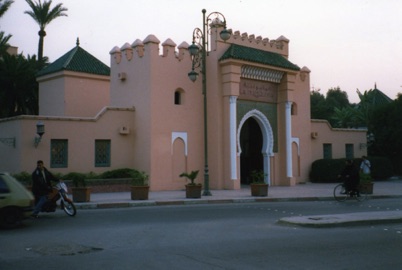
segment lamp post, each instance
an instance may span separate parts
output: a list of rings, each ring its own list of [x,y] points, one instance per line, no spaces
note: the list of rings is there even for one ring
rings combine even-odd
[[[202,80],[203,108],[204,112],[204,190],[203,195],[208,196],[212,195],[209,189],[209,175],[208,160],[207,115],[207,70],[206,61],[209,39],[208,39],[212,26],[223,26],[224,29],[220,32],[221,39],[225,41],[229,39],[232,33],[226,29],[226,21],[224,15],[218,12],[213,12],[206,16],[206,10],[202,9],[203,17],[203,29],[195,28],[193,31],[192,43],[188,49],[192,59],[192,70],[187,74],[191,81],[195,82],[199,74],[194,70],[197,68],[201,68]],[[213,25],[209,25],[210,21]]]

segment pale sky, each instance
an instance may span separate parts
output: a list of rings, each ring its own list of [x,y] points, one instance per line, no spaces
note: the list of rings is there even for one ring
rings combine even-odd
[[[115,45],[120,47],[127,42],[131,44],[136,39],[144,40],[149,34],[154,34],[162,43],[169,37],[178,45],[184,41],[191,43],[193,29],[197,27],[202,28],[202,8],[206,9],[208,13],[218,11],[224,14],[229,29],[271,39],[275,39],[282,35],[290,40],[290,51],[289,60],[300,67],[307,66],[311,71],[311,87],[325,94],[328,89],[339,86],[342,90],[347,92],[351,102],[359,102],[356,89],[362,92],[373,88],[376,82],[378,88],[394,100],[402,89],[402,0],[244,0],[195,0],[191,1],[177,0],[53,0],[52,6],[59,3],[68,8],[68,16],[55,19],[46,29],[47,34],[44,45],[44,55],[49,57],[50,61],[54,61],[76,45],[76,38],[79,37],[81,47],[105,63],[110,66],[110,51]],[[0,20],[0,31],[13,35],[9,44],[19,47],[19,52],[26,54],[37,54],[38,36],[39,27],[30,16],[23,12],[30,9],[25,0],[16,0],[8,11]]]

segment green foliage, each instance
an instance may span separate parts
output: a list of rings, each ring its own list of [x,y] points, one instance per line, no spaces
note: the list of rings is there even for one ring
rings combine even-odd
[[[377,107],[372,114],[372,128],[371,130],[374,135],[375,140],[369,149],[371,155],[380,156],[384,156],[390,159],[397,174],[402,174],[402,157],[402,124],[401,126],[402,118],[402,97],[400,96],[396,100],[388,104]]]
[[[128,178],[132,179],[131,183],[134,185],[148,185],[149,176],[146,172],[133,169],[125,168],[112,170],[99,174],[92,172],[87,173],[71,172],[66,174],[56,173],[52,173],[56,178],[66,180],[72,180],[74,187],[83,187],[87,186],[88,179],[109,179]],[[11,175],[25,185],[32,185],[32,177],[30,173],[26,172],[23,172]]]
[[[265,176],[268,174],[266,174],[261,170],[254,170],[251,172],[250,179],[251,179],[251,183],[266,183],[264,182]]]
[[[72,172],[67,174],[62,177],[66,180],[72,180],[74,187],[86,187],[86,174],[82,173],[74,172]]]
[[[43,56],[44,38],[46,35],[45,29],[47,25],[55,19],[62,16],[68,16],[64,12],[68,10],[67,8],[63,7],[62,3],[57,4],[51,9],[52,0],[41,2],[35,2],[31,0],[26,0],[31,9],[32,10],[25,11],[24,13],[29,15],[39,26],[40,30],[38,33],[39,37],[38,54],[38,60],[42,60]]]
[[[37,61],[35,56],[31,57],[25,57],[21,54],[15,55],[6,54],[0,58],[0,117],[10,117],[18,115],[27,114],[27,115],[38,114],[38,85],[35,74],[45,65],[47,58],[41,61]]]
[[[393,168],[392,163],[390,159],[385,157],[370,156],[368,159],[370,161],[371,165],[371,178],[375,180],[383,180],[387,179],[392,176],[393,176]],[[361,159],[359,159],[359,162],[361,162]]]
[[[310,173],[310,180],[315,183],[332,183],[341,182],[338,178],[339,173],[344,169],[346,159],[342,158],[343,159],[323,159],[317,160],[312,163],[312,167]],[[389,159],[382,157],[367,157],[371,164],[371,178],[375,180],[383,180],[387,179],[393,175],[392,165]],[[353,160],[355,167],[359,168],[362,161],[361,157]]]
[[[86,174],[86,178],[89,179],[99,179],[100,177],[99,175],[93,172],[90,172]]]
[[[178,176],[183,177],[184,177],[188,179],[189,180],[191,185],[195,185],[194,180],[195,182],[196,177],[198,176],[199,170],[195,170],[197,171],[191,171],[190,173],[184,172]]]
[[[24,185],[31,185],[32,183],[32,175],[30,173],[23,171],[25,172],[23,172],[16,174],[12,174],[12,176],[18,180],[18,181]]]
[[[345,163],[346,159],[321,159],[313,162],[310,174],[310,180],[315,183],[335,183],[340,181],[338,178],[339,173],[342,171],[345,166]]]
[[[0,57],[2,57],[6,54],[8,49],[10,46],[8,42],[11,38],[13,36],[9,34],[7,35],[4,33],[6,32],[0,31]]]
[[[118,169],[107,171],[105,172],[100,175],[100,178],[104,179],[117,178],[132,178],[132,174],[135,170],[134,169],[126,168],[120,168],[122,169]]]
[[[349,102],[347,92],[343,91],[338,87],[329,89],[325,97],[317,91],[312,91],[310,95],[310,101],[311,119],[320,119],[327,120],[332,126],[336,126],[337,123],[339,123],[339,119],[333,119],[335,112],[335,108],[341,109],[351,107]]]
[[[14,0],[5,0],[3,3],[3,0],[0,0],[0,17],[1,17],[7,12],[10,7],[14,2]]]
[[[149,177],[147,173],[143,171],[141,171],[133,170],[131,173],[131,177],[132,179],[131,184],[134,186],[147,186],[148,184],[148,179]]]
[[[332,108],[344,108],[349,106],[350,105],[347,92],[341,90],[339,86],[335,88],[330,88],[327,92],[326,96],[326,100],[327,106],[331,107]]]
[[[331,115],[331,113],[326,105],[325,98],[326,97],[317,91],[312,91],[310,95],[310,102],[311,108],[310,106],[311,112],[311,118],[314,119],[329,119]]]
[[[354,107],[349,106],[351,107],[345,107],[340,109],[336,107],[331,118],[333,125],[333,127],[340,128],[358,128],[361,122],[359,116],[360,115],[358,110]]]

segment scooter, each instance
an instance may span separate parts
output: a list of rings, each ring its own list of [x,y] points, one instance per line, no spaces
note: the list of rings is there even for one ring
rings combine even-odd
[[[70,216],[75,216],[77,211],[75,206],[72,201],[68,196],[68,189],[65,183],[63,182],[59,182],[58,184],[54,186],[52,190],[48,195],[48,200],[43,206],[41,212],[55,212],[57,207],[57,201],[60,200],[60,208],[63,209],[66,214]]]

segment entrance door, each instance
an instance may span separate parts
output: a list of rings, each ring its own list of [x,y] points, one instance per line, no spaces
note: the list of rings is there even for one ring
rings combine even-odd
[[[243,125],[241,129],[240,136],[240,143],[242,151],[240,156],[241,184],[250,184],[250,175],[253,170],[264,170],[263,165],[263,157],[262,152],[263,138],[260,126],[254,118],[250,117]]]

